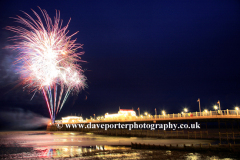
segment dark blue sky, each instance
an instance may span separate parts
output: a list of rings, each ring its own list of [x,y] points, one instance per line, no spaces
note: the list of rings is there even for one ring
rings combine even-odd
[[[190,0],[162,1],[141,1],[137,0],[133,1],[70,1],[43,1],[1,1],[0,8],[0,48],[2,48],[10,43],[6,39],[13,34],[3,28],[9,25],[18,25],[8,17],[23,16],[21,10],[33,15],[31,9],[40,12],[37,6],[47,10],[50,17],[55,17],[55,9],[60,10],[64,24],[66,24],[71,16],[71,21],[69,26],[70,34],[79,31],[75,37],[78,43],[83,43],[85,54],[81,57],[88,62],[82,65],[88,80],[89,88],[82,92],[77,96],[71,96],[57,118],[71,114],[82,113],[85,118],[93,114],[99,115],[108,112],[117,112],[119,106],[123,108],[132,108],[136,110],[139,106],[142,111],[154,112],[154,107],[160,112],[163,108],[169,113],[180,113],[184,107],[188,107],[190,111],[198,111],[197,98],[201,99],[202,108],[212,109],[213,105],[220,99],[222,109],[233,109],[235,105],[240,105],[240,32],[240,2],[236,0],[204,0],[194,1]],[[4,49],[0,49],[0,102],[1,108],[17,107],[33,111],[45,116],[49,116],[43,97],[40,93],[30,102],[31,93],[23,92],[22,87],[15,87],[14,82],[19,77],[14,72],[12,64],[17,53]]]

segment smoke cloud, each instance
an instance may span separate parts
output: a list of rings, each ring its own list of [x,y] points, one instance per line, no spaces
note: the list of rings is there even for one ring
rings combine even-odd
[[[0,117],[1,129],[4,130],[27,130],[34,129],[45,126],[50,122],[50,119],[37,114],[30,111],[26,111],[20,108],[10,108],[8,109],[0,112]]]

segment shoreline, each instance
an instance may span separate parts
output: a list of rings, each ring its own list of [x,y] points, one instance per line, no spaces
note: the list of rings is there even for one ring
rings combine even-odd
[[[10,159],[15,156],[27,158],[38,159],[37,154],[44,154],[44,157],[39,159],[65,159],[63,158],[72,159],[76,158],[91,159],[103,159],[107,157],[114,159],[118,159],[118,157],[124,157],[124,159],[131,159],[132,156],[140,157],[140,159],[147,159],[151,158],[160,159],[177,159],[182,156],[182,159],[188,159],[185,157],[201,157],[198,159],[208,159],[208,157],[234,158],[239,157],[239,152],[235,152],[226,149],[222,150],[217,149],[215,150],[211,150],[207,149],[209,143],[216,143],[216,141],[208,140],[182,139],[164,139],[131,137],[120,137],[104,135],[98,135],[90,133],[61,131],[56,132],[44,131],[13,131],[9,132],[0,132],[0,139],[1,144],[9,144],[4,146],[0,150],[3,149],[0,156],[1,158]],[[137,144],[141,144],[141,149],[133,146]],[[202,145],[201,150],[199,146],[200,142]],[[34,157],[24,157],[29,155]],[[221,147],[225,147],[225,145],[221,145]],[[191,149],[192,145],[195,149]],[[61,155],[57,155],[58,152]],[[210,146],[214,147],[215,145]]]

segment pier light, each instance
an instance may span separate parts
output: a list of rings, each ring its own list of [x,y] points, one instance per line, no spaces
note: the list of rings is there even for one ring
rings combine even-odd
[[[235,109],[237,113],[238,116],[239,114],[239,107],[235,107]]]
[[[208,110],[206,109],[203,110],[205,111],[203,112],[208,113]]]
[[[143,113],[147,116],[148,114],[148,112]]]
[[[218,107],[219,106],[215,105],[213,106],[216,111],[218,108]]]
[[[188,112],[188,109],[186,108],[184,108],[184,112]]]
[[[163,115],[165,116],[166,113],[163,109],[162,114]]]

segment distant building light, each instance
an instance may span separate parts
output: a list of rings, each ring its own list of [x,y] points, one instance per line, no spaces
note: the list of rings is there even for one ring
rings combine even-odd
[[[119,113],[111,114],[106,113],[105,115],[105,118],[106,120],[111,119],[124,119],[129,118],[136,117],[136,112],[134,110],[130,109],[121,109],[117,112]]]
[[[62,123],[71,123],[82,122],[83,120],[83,118],[82,117],[74,116],[68,116],[66,117],[62,117]]]

